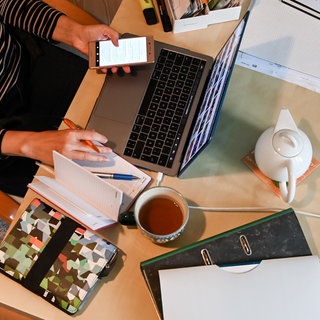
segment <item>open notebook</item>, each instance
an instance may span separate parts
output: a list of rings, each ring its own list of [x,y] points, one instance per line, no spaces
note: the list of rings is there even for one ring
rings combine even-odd
[[[85,162],[77,163],[54,151],[54,178],[43,176],[36,176],[34,181],[28,185],[33,190],[63,210],[73,218],[93,230],[102,228],[117,222],[119,213],[127,210],[142,190],[147,186],[152,178],[146,174],[115,154],[107,155],[110,161],[102,163],[87,163]],[[91,171],[129,173],[138,177],[139,179],[128,181],[118,181],[111,179],[102,179],[90,172]]]

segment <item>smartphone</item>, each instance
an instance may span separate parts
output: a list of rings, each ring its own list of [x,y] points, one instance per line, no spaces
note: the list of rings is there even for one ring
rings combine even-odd
[[[150,63],[154,62],[154,40],[152,36],[144,36],[142,37],[122,38],[118,40],[119,46],[114,45],[111,40],[103,40],[89,43],[89,68],[100,68],[116,66],[136,65],[141,64]]]

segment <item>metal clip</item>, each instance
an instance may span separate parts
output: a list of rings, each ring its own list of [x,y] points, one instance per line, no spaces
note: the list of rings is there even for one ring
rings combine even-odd
[[[247,238],[245,235],[242,235],[239,237],[240,243],[246,255],[250,256],[252,253],[252,251]]]
[[[201,255],[206,266],[207,265],[212,265],[213,263],[213,262],[210,255],[208,250],[206,249],[202,249],[201,251]]]

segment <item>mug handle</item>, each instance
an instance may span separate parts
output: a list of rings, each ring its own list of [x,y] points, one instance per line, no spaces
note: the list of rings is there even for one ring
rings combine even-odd
[[[296,189],[296,179],[294,175],[293,165],[292,161],[288,161],[287,165],[288,175],[288,187],[286,181],[283,181],[279,182],[279,186],[281,194],[282,199],[288,203],[291,203],[293,200],[295,195]]]

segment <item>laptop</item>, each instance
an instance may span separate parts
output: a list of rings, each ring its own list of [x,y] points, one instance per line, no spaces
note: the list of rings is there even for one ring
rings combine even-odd
[[[88,129],[93,129],[107,136],[109,146],[119,155],[138,167],[162,173],[171,176],[180,176],[210,142],[214,133],[240,44],[245,28],[249,13],[247,12],[240,22],[215,59],[209,56],[201,54],[179,47],[155,41],[155,63],[134,67],[131,74],[119,74],[108,75],[97,100],[87,126]]]

